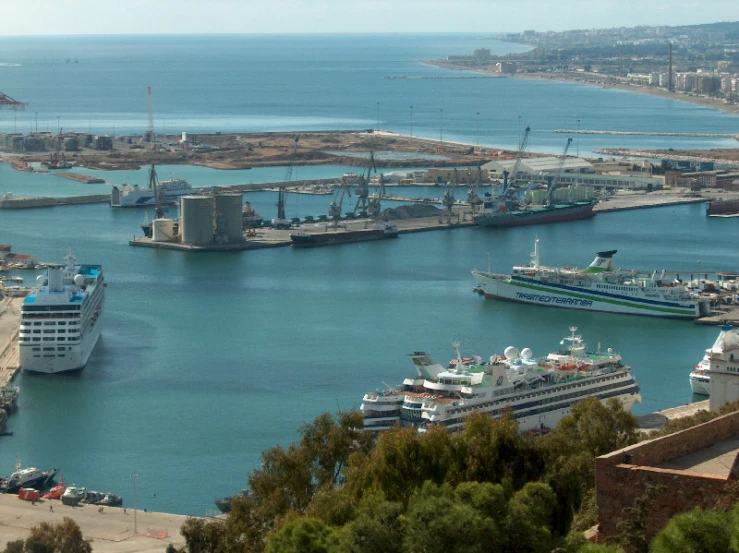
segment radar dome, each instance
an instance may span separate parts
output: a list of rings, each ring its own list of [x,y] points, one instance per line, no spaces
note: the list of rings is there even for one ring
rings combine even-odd
[[[45,277],[44,275],[39,275],[36,277],[36,281],[39,286],[43,286],[44,285]]]
[[[521,357],[524,359],[531,359],[533,355],[532,349],[528,348],[524,348],[521,352]]]
[[[519,351],[516,347],[512,346],[508,346],[504,351],[504,354],[506,358],[510,359],[514,359],[518,357],[519,355]]]
[[[78,274],[74,276],[74,284],[80,287],[84,284],[85,280],[85,279],[84,275],[80,274]]]

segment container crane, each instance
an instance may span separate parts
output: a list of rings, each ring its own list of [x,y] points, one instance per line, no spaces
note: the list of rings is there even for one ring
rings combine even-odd
[[[296,157],[299,139],[299,134],[294,139],[294,143],[286,171],[284,181],[278,188],[278,198],[276,203],[277,211],[277,218],[272,220],[272,226],[281,227],[289,226],[289,223],[286,218],[285,207],[285,193],[287,184],[291,181],[292,177],[294,162]]]

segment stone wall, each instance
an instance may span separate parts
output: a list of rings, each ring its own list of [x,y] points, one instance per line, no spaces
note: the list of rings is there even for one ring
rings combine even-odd
[[[714,505],[724,489],[727,481],[726,477],[676,470],[655,468],[655,466],[739,435],[739,411],[716,419],[707,423],[664,437],[645,442],[596,458],[596,488],[600,533],[603,538],[618,534],[617,524],[624,508],[633,505],[634,500],[643,494],[648,485],[663,486],[663,490],[658,494],[653,512],[648,519],[648,537],[653,537],[675,515],[699,507],[706,508]]]

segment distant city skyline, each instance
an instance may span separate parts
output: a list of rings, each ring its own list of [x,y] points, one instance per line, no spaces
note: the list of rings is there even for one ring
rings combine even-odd
[[[8,2],[3,5],[3,25],[0,36],[37,35],[274,33],[372,33],[467,32],[491,33],[535,30],[539,32],[597,28],[648,26],[677,26],[739,20],[739,3],[734,0],[693,1],[567,0],[559,3],[541,0],[500,0],[496,3],[485,0],[238,0],[129,0],[125,2],[111,2],[96,0],[31,0],[27,2]]]

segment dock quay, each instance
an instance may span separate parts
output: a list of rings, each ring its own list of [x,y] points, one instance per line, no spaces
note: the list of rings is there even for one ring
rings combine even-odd
[[[104,183],[107,182],[103,179],[86,175],[76,173],[54,172],[56,176],[80,182],[87,184],[95,184]]]
[[[20,309],[24,298],[4,298],[0,300],[0,386],[10,383],[20,369],[19,361],[18,342],[18,335],[20,323]]]
[[[34,502],[21,500],[16,494],[0,494],[0,549],[4,550],[9,542],[29,538],[31,528],[42,523],[57,524],[61,523],[64,517],[71,518],[80,528],[85,539],[92,541],[92,546],[94,553],[163,553],[170,543],[179,549],[185,545],[185,541],[180,532],[181,525],[190,517],[182,515],[154,512],[147,512],[139,509],[135,512],[131,507],[105,507],[101,510],[97,505],[66,506],[58,500],[39,500]]]
[[[129,245],[133,246],[198,252],[213,251],[241,251],[291,246],[290,234],[296,231],[318,233],[327,231],[326,223],[312,223],[289,229],[274,229],[270,228],[256,229],[254,236],[247,236],[244,242],[240,242],[228,244],[211,244],[203,246],[196,246],[174,242],[156,242],[149,238],[142,237],[130,239]],[[404,234],[475,226],[473,222],[465,219],[460,208],[455,208],[452,223],[439,222],[439,216],[402,219],[392,220],[393,224],[397,225],[399,234]],[[360,229],[372,222],[367,219],[359,219],[342,223],[341,228]]]
[[[75,205],[102,203],[107,203],[111,200],[109,194],[91,195],[63,197],[19,197],[7,196],[0,198],[0,209],[21,209]]]
[[[581,129],[555,129],[553,133],[576,134],[602,135],[637,136],[654,136],[677,137],[690,137],[713,138],[731,138],[739,140],[739,134],[719,133],[683,132],[638,131],[595,130]]]
[[[639,429],[643,431],[647,431],[660,430],[668,420],[672,420],[686,417],[694,415],[701,410],[709,411],[709,400],[705,400],[698,402],[690,403],[685,405],[667,409],[646,415],[637,417]]]

